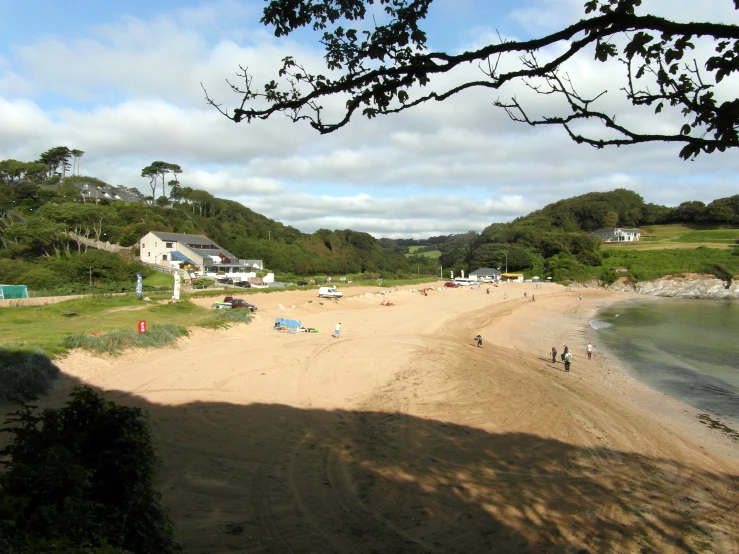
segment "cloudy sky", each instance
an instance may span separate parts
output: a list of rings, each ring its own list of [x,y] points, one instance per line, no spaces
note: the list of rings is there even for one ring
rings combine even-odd
[[[672,205],[691,199],[708,200],[737,193],[739,161],[735,152],[700,157],[688,163],[678,159],[679,147],[661,144],[601,150],[573,144],[561,128],[533,129],[513,122],[491,102],[516,96],[536,115],[557,113],[561,106],[555,98],[533,95],[518,83],[498,92],[473,91],[402,114],[371,120],[358,119],[336,133],[322,137],[305,124],[294,124],[282,117],[251,124],[230,122],[205,103],[201,81],[215,99],[230,108],[239,102],[224,83],[243,65],[261,82],[274,78],[282,58],[290,54],[317,72],[325,72],[317,37],[306,31],[286,39],[277,39],[259,23],[263,0],[130,0],[121,3],[92,0],[0,0],[0,159],[35,160],[43,150],[59,145],[83,150],[82,173],[148,191],[148,180],[140,177],[141,168],[158,159],[182,165],[181,183],[242,202],[253,210],[309,233],[319,228],[363,230],[379,237],[417,237],[480,230],[492,222],[509,220],[567,196],[624,187],[640,192],[647,201]],[[486,44],[498,37],[525,39],[542,35],[583,17],[583,0],[435,0],[426,26],[430,49],[456,52]],[[658,120],[624,105],[617,90],[624,84],[618,65],[595,64],[589,51],[566,68],[584,96],[610,90],[599,106],[637,128],[679,129],[680,119],[671,113]],[[732,0],[643,0],[646,10],[682,21],[703,20],[739,22]],[[482,76],[477,66],[466,67],[433,83],[441,88]]]

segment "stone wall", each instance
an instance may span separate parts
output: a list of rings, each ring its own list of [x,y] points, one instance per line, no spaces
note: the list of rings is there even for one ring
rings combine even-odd
[[[5,307],[23,307],[40,306],[59,303],[64,301],[82,298],[88,295],[70,295],[66,296],[60,296],[38,297],[19,299],[10,299],[0,300],[0,308]]]

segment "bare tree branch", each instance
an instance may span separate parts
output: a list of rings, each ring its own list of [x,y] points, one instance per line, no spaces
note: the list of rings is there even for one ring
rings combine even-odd
[[[314,74],[290,56],[283,59],[277,79],[256,87],[247,67],[239,66],[240,85],[226,81],[241,101],[231,110],[212,99],[201,82],[207,103],[235,122],[265,120],[280,112],[295,122],[305,121],[322,134],[333,132],[348,124],[357,112],[368,118],[405,111],[431,100],[442,101],[471,88],[498,89],[514,80],[525,80],[536,93],[562,95],[572,112],[569,116],[530,118],[515,98],[509,102],[495,101],[495,105],[504,108],[512,119],[531,125],[562,125],[574,141],[598,147],[660,141],[684,143],[681,158],[739,146],[739,100],[718,103],[711,89],[725,77],[739,71],[739,26],[715,22],[680,23],[652,15],[637,15],[638,0],[587,0],[585,13],[597,13],[547,36],[527,41],[504,41],[458,54],[426,51],[426,36],[418,24],[425,17],[431,0],[357,0],[349,3],[333,0],[272,0],[264,10],[263,24],[274,26],[277,37],[311,24],[315,30],[324,31],[320,42],[325,48],[326,67],[336,77]],[[615,117],[594,109],[593,105],[604,93],[588,100],[577,94],[568,77],[559,77],[563,67],[574,55],[591,48],[597,60],[619,59],[626,67],[626,85],[620,90],[634,106],[656,106],[657,115],[665,104],[681,109],[687,123],[675,134],[637,133],[616,123]],[[411,99],[419,89],[430,85],[433,76],[447,74],[469,62],[477,64],[485,78],[463,82],[444,91],[433,90]],[[703,64],[716,83],[708,83],[700,73],[698,62],[679,64],[687,50],[693,49],[692,37],[706,37],[716,42],[716,54]],[[364,19],[367,5],[375,3],[383,4],[391,22],[363,32],[335,25],[342,17],[350,21]],[[573,131],[572,123],[597,119],[608,129],[623,136],[611,139],[588,138]],[[335,96],[347,97],[344,111],[335,121],[325,121],[322,101]],[[540,65],[535,53],[556,45],[567,45],[563,53]],[[508,72],[499,71],[501,57],[517,55],[522,67]],[[658,86],[654,92],[636,83],[648,74]],[[621,55],[612,41],[619,35],[628,39]],[[544,79],[545,87],[531,85],[531,79]]]

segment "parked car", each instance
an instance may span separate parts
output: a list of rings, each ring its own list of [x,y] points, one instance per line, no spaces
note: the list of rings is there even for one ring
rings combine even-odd
[[[444,286],[446,287],[457,288],[461,286],[460,284],[453,282],[445,282]]]
[[[234,299],[231,304],[233,309],[240,308],[248,309],[252,312],[258,311],[255,305],[249,303],[242,299]]]
[[[339,291],[334,287],[320,287],[319,290],[318,296],[322,298],[338,298],[343,297],[343,293]]]
[[[297,282],[297,286],[304,286],[308,285],[308,281],[306,280],[301,280]]]
[[[233,284],[233,280],[234,279],[223,277],[217,279],[217,282],[225,284]]]
[[[237,281],[233,283],[235,287],[236,286],[244,288],[249,288],[252,286],[250,282],[246,281]]]
[[[241,308],[248,309],[252,312],[257,311],[257,307],[254,305],[249,303],[242,299],[235,298],[231,296],[226,296],[222,302],[216,302],[213,306],[218,309],[232,309]]]

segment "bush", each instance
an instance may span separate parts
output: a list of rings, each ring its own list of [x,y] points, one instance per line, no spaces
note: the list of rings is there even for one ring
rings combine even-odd
[[[167,512],[161,505],[161,495],[154,489],[155,469],[158,463],[146,416],[140,408],[118,405],[88,387],[75,387],[65,407],[36,412],[34,407],[25,403],[7,419],[5,431],[12,435],[9,445],[0,452],[6,467],[0,478],[0,540],[3,552],[23,554],[61,552],[84,554],[111,554],[128,551],[138,554],[170,554],[182,550],[174,538],[174,526]]]
[[[30,289],[39,289],[52,288],[60,285],[65,281],[57,272],[45,267],[36,267],[24,273],[16,279],[16,283],[25,285]]]
[[[152,324],[145,333],[139,333],[135,330],[129,329],[114,329],[98,336],[80,334],[67,336],[61,341],[63,346],[70,349],[81,348],[100,354],[105,353],[116,355],[128,348],[151,348],[167,346],[175,342],[179,337],[188,335],[188,331],[183,327],[179,327],[171,323],[165,324]]]
[[[21,400],[28,397],[47,392],[51,385],[52,381],[59,377],[60,370],[40,348],[10,343],[4,343],[0,349],[0,402]]]
[[[215,280],[210,278],[205,277],[201,277],[193,280],[192,285],[194,288],[206,288],[213,285],[215,282]]]
[[[199,326],[209,328],[219,328],[226,327],[232,323],[249,323],[252,319],[252,314],[250,310],[241,308],[233,309],[215,310],[213,314],[204,322]]]

